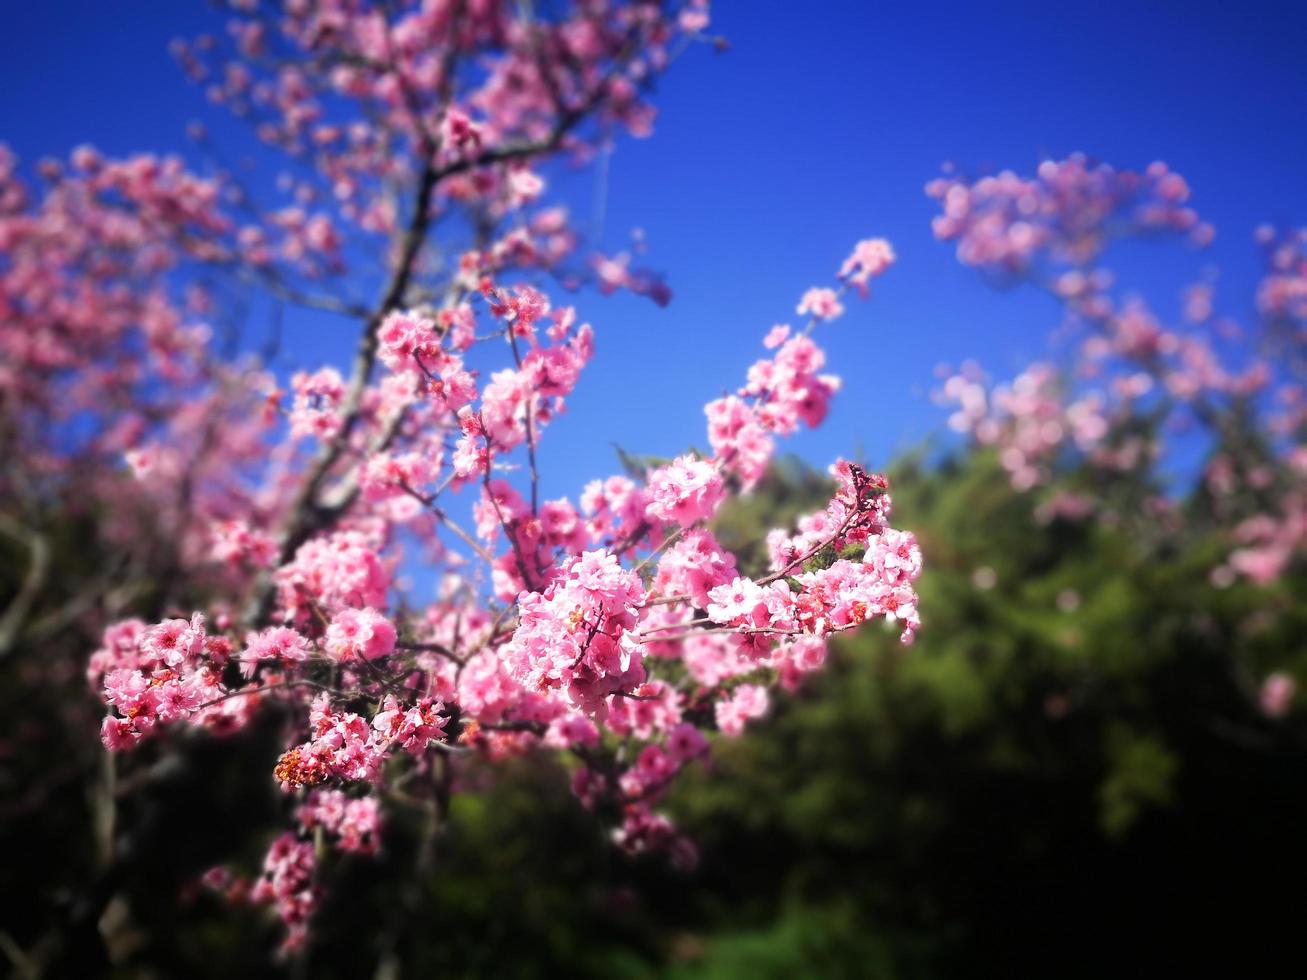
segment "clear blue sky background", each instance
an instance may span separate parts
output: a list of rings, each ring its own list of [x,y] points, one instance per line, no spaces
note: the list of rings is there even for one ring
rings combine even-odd
[[[542,458],[547,495],[574,494],[586,480],[613,471],[612,441],[641,452],[671,453],[703,440],[702,403],[740,382],[769,325],[789,319],[804,287],[826,281],[857,238],[880,234],[893,240],[901,263],[877,285],[874,299],[822,333],[833,367],[847,383],[826,426],[789,444],[815,464],[860,449],[874,464],[938,428],[943,415],[928,399],[934,365],[976,356],[1002,376],[1044,351],[1057,310],[1033,291],[995,292],[957,264],[950,247],[933,241],[923,184],[949,159],[969,170],[1006,167],[1029,171],[1041,157],[1079,150],[1126,168],[1163,158],[1190,179],[1198,209],[1218,227],[1217,244],[1200,256],[1178,248],[1145,248],[1151,271],[1122,275],[1172,313],[1179,286],[1211,262],[1221,265],[1221,309],[1247,315],[1258,268],[1250,232],[1261,221],[1307,223],[1307,3],[1106,0],[1090,4],[1035,2],[874,3],[869,0],[719,0],[713,26],[732,41],[729,54],[692,50],[660,87],[658,129],[652,140],[623,142],[611,165],[605,244],[617,248],[636,225],[648,233],[651,263],[666,272],[677,296],[664,311],[632,298],[580,297],[581,311],[599,330],[600,352],[563,418],[548,433]],[[198,0],[35,0],[6,3],[6,29],[0,36],[0,137],[28,162],[89,142],[114,155],[140,150],[191,152],[183,127],[198,117],[236,154],[250,143],[182,77],[165,50],[168,39],[214,28],[214,13]],[[342,359],[352,342],[342,321],[295,315],[287,321],[287,350],[307,363],[320,356]],[[594,183],[589,177],[565,182],[580,215],[589,209]]]

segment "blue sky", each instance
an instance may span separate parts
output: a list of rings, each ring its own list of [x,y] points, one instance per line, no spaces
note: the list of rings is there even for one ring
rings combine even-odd
[[[965,2],[931,4],[720,0],[713,27],[730,38],[730,52],[690,51],[660,86],[658,130],[650,141],[625,141],[611,161],[604,244],[620,248],[634,226],[646,231],[650,263],[666,272],[676,297],[666,310],[632,298],[579,297],[581,311],[598,329],[599,353],[562,419],[546,435],[542,453],[545,495],[575,494],[586,481],[614,470],[613,441],[637,452],[669,454],[703,440],[702,403],[739,384],[768,327],[787,320],[805,287],[826,281],[855,240],[874,235],[891,238],[901,259],[873,296],[819,335],[846,384],[824,429],[795,438],[789,445],[815,464],[859,450],[874,464],[940,427],[944,416],[928,399],[934,365],[974,357],[1002,376],[1044,351],[1057,309],[1034,291],[996,292],[956,263],[950,246],[933,241],[923,184],[949,159],[969,170],[1007,167],[1028,171],[1041,157],[1079,150],[1126,168],[1163,158],[1190,179],[1196,207],[1217,227],[1217,243],[1200,255],[1170,245],[1132,251],[1150,260],[1144,276],[1123,269],[1123,282],[1149,292],[1164,313],[1175,311],[1178,287],[1213,262],[1221,267],[1220,307],[1246,315],[1258,268],[1250,232],[1259,222],[1307,223],[1307,3]],[[213,28],[213,13],[199,0],[46,0],[10,6],[0,44],[0,137],[28,162],[89,142],[112,154],[143,150],[191,152],[183,131],[189,119],[204,119],[231,154],[243,153],[249,139],[186,82],[165,51],[169,39]],[[289,353],[342,359],[353,341],[342,321],[292,314],[285,325]],[[583,217],[594,199],[592,176],[561,182]]]

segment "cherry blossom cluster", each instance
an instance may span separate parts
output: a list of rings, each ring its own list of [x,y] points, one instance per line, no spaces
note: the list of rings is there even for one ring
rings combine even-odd
[[[272,907],[287,929],[282,948],[288,954],[303,948],[308,940],[308,924],[323,895],[322,884],[318,880],[318,856],[313,841],[288,830],[273,840],[263,861],[263,869],[252,882],[231,873],[225,868],[210,868],[200,881],[232,903],[249,903]],[[301,807],[304,831],[325,825],[319,815],[325,808],[315,800]],[[344,811],[344,806],[326,805],[326,811]]]
[[[821,422],[838,385],[812,335],[820,310],[800,332],[774,326],[743,387],[707,406],[711,455],[688,453],[646,469],[642,479],[617,475],[592,481],[577,500],[541,498],[536,458],[549,423],[563,408],[594,350],[595,330],[531,285],[500,285],[483,275],[475,291],[459,291],[444,308],[393,311],[376,321],[376,360],[386,369],[352,397],[349,384],[331,367],[291,378],[281,439],[313,479],[315,461],[326,459],[308,521],[284,491],[281,519],[233,518],[214,527],[213,561],[245,569],[244,586],[211,612],[149,626],[136,622],[112,626],[92,661],[91,678],[110,710],[101,736],[113,751],[194,730],[237,731],[263,709],[284,718],[289,738],[266,776],[298,800],[298,831],[276,838],[258,882],[235,887],[229,871],[211,874],[231,894],[272,905],[287,925],[289,950],[298,947],[323,881],[306,837],[361,855],[382,847],[381,815],[399,778],[442,797],[441,783],[473,759],[493,761],[535,750],[556,750],[575,760],[573,786],[584,805],[614,817],[614,841],[631,852],[665,851],[681,864],[693,859],[693,847],[656,808],[681,770],[710,753],[713,731],[730,738],[766,713],[774,684],[792,690],[824,663],[828,638],[876,619],[898,624],[905,643],[919,626],[914,584],[922,559],[912,535],[890,527],[891,501],[884,479],[846,461],[831,467],[836,489],[826,508],[768,536],[772,569],[752,579],[714,536],[710,523],[722,504],[761,477],[780,436]],[[861,243],[838,277],[834,296],[884,271],[893,255],[887,244]],[[414,547],[432,563],[438,583],[436,601],[424,607],[404,590],[398,571]],[[471,346],[497,344],[507,365],[483,372],[464,358]]]
[[[1023,491],[1048,483],[1061,464],[1086,462],[1101,474],[1150,472],[1166,451],[1165,436],[1205,432],[1208,457],[1202,479],[1216,517],[1229,533],[1228,559],[1213,570],[1213,582],[1227,585],[1240,576],[1265,584],[1277,578],[1304,554],[1301,483],[1307,434],[1297,369],[1302,363],[1303,235],[1264,227],[1256,233],[1265,255],[1265,273],[1256,298],[1267,329],[1252,333],[1216,311],[1215,292],[1208,281],[1185,289],[1178,324],[1169,326],[1138,293],[1116,296],[1114,275],[1100,264],[1111,236],[1181,234],[1200,245],[1211,239],[1211,231],[1189,207],[1187,182],[1160,163],[1138,173],[1091,165],[1080,155],[1042,164],[1034,179],[1006,173],[970,183],[952,176],[935,181],[926,189],[944,208],[934,227],[938,238],[957,241],[960,260],[1000,279],[1022,278],[1044,287],[1062,304],[1075,342],[1068,370],[1036,362],[1007,384],[988,386],[978,365],[968,365],[945,379],[938,397],[952,408],[950,427],[993,449],[1015,488]],[[1100,500],[1059,491],[1038,507],[1040,515],[1123,517]],[[1178,516],[1165,498],[1156,497],[1143,503],[1148,521],[1172,524]],[[1238,427],[1253,424],[1261,435],[1238,434]]]
[[[962,263],[1001,275],[1044,274],[1061,266],[1076,269],[1093,263],[1114,235],[1175,232],[1187,233],[1197,244],[1209,241],[1214,233],[1188,204],[1190,189],[1184,178],[1159,161],[1142,171],[1118,170],[1105,164],[1094,164],[1082,153],[1064,159],[1042,161],[1033,177],[1023,177],[1010,170],[970,181],[949,171],[927,184],[926,193],[940,204],[941,214],[932,221],[938,239],[957,242],[957,255]]]
[[[1307,468],[1299,464],[1291,472],[1297,486],[1285,492],[1275,513],[1257,513],[1240,521],[1233,529],[1233,547],[1223,564],[1213,570],[1212,577],[1216,585],[1228,584],[1241,576],[1259,584],[1268,584],[1277,580],[1307,551],[1307,496],[1301,489],[1307,474]]]
[[[375,782],[387,755],[393,747],[418,755],[444,735],[443,705],[428,698],[418,699],[411,707],[401,708],[392,696],[387,696],[370,722],[356,713],[334,711],[327,696],[319,695],[312,704],[309,714],[310,740],[285,751],[273,772],[285,789],[314,786],[332,779],[342,782]]]
[[[296,811],[297,832],[286,831],[275,839],[266,854],[261,873],[252,880],[234,874],[222,865],[211,868],[201,876],[201,884],[235,904],[257,904],[271,907],[288,930],[282,948],[290,953],[303,948],[309,937],[309,922],[323,895],[322,883],[317,879],[319,859],[313,837],[322,833],[341,852],[371,856],[378,852],[382,827],[381,807],[374,796],[351,797],[339,789],[315,789],[307,792]]]
[[[115,624],[106,631],[103,646],[92,655],[88,676],[94,685],[102,687],[105,702],[115,709],[116,715],[106,717],[100,735],[108,748],[127,749],[160,726],[183,720],[218,733],[230,733],[242,727],[251,717],[258,700],[225,701],[221,673],[231,659],[232,645],[225,636],[207,634],[204,617],[197,613],[190,620],[176,619],[149,626],[136,619]]]
[[[1288,713],[1297,691],[1297,683],[1291,675],[1277,671],[1267,676],[1260,687],[1258,700],[1261,710],[1270,718],[1282,718]]]
[[[307,370],[289,379],[290,405],[278,380],[252,360],[233,362],[219,355],[213,340],[243,313],[245,291],[258,288],[279,302],[368,322],[369,346],[378,320],[400,308],[425,303],[445,321],[451,358],[470,345],[468,309],[453,299],[475,292],[486,277],[553,276],[569,289],[594,281],[606,292],[623,287],[665,303],[670,293],[656,275],[631,263],[643,244],[614,257],[584,251],[565,209],[546,201],[548,161],[581,162],[609,151],[620,133],[647,135],[655,113],[647,95],[657,77],[684,48],[708,38],[708,5],[631,2],[555,5],[547,12],[514,2],[229,3],[223,31],[173,46],[178,59],[214,103],[242,117],[289,164],[274,180],[257,181],[228,169],[200,123],[191,128],[208,165],[145,153],[114,160],[85,145],[64,161],[42,160],[27,168],[0,146],[0,435],[10,467],[0,477],[12,525],[23,540],[44,541],[48,512],[86,515],[139,578],[166,559],[174,583],[239,587],[250,574],[287,558],[274,526],[293,499],[305,449],[284,441],[277,446],[280,481],[252,482],[283,422],[307,442],[358,434],[359,420],[401,403],[403,384],[373,392],[358,371]],[[395,467],[422,464],[411,456],[396,463],[379,459],[364,484],[369,495],[395,487]],[[447,256],[432,239],[442,223],[476,230]],[[452,400],[468,397],[468,382],[443,363],[434,365]],[[378,306],[371,285],[354,294],[373,273],[386,284]],[[220,569],[207,562],[216,545],[228,558]],[[380,256],[373,269],[357,256]]]
[[[659,2],[577,3],[547,14],[528,4],[481,2],[332,3],[232,3],[224,33],[173,42],[173,56],[212,101],[250,124],[258,139],[297,161],[296,175],[283,177],[280,201],[266,201],[236,181],[228,189],[244,217],[232,221],[225,259],[248,268],[259,281],[318,280],[347,272],[351,238],[400,235],[406,219],[387,188],[412,181],[425,188],[423,221],[462,211],[503,223],[504,231],[461,256],[458,275],[473,284],[479,275],[526,267],[557,272],[570,284],[589,277],[604,291],[625,288],[665,303],[670,293],[656,274],[631,266],[631,253],[610,256],[597,252],[564,268],[580,244],[563,208],[541,204],[549,183],[539,163],[559,151],[583,161],[604,145],[582,130],[591,121],[607,133],[649,136],[656,112],[645,96],[653,81],[689,41],[707,39],[708,6],[695,2],[679,10]],[[207,146],[203,126],[194,135]]]
[[[1256,297],[1258,306],[1263,315],[1269,318],[1288,322],[1300,333],[1307,328],[1307,229],[1302,228],[1280,231],[1268,225],[1257,228],[1256,238],[1265,251],[1266,271]]]
[[[1062,390],[1059,375],[1052,365],[1040,362],[1030,365],[1009,384],[987,389],[976,365],[965,365],[962,372],[947,378],[942,387],[942,399],[957,407],[947,422],[953,430],[971,435],[981,445],[998,447],[1000,463],[1008,473],[1014,489],[1025,491],[1049,479],[1051,466],[1064,446],[1070,445],[1083,453],[1091,453],[1101,445],[1109,429],[1101,394],[1089,393],[1069,403]]]
[[[108,511],[102,530],[125,549],[156,537],[156,528],[181,547],[177,563],[191,571],[208,548],[211,525],[249,508],[250,500],[233,469],[265,452],[268,427],[276,419],[259,409],[258,389],[273,384],[251,364],[217,364],[211,356],[212,329],[203,319],[216,312],[212,292],[190,276],[194,265],[226,267],[233,253],[222,243],[235,227],[225,209],[223,180],[191,174],[179,158],[141,154],[116,161],[83,146],[65,163],[44,159],[34,169],[40,184],[28,179],[9,150],[0,148],[0,344],[5,365],[0,371],[7,457],[24,460],[2,477],[8,499],[22,499],[36,487],[76,486],[67,508]],[[119,462],[126,450],[136,481],[126,479]]]

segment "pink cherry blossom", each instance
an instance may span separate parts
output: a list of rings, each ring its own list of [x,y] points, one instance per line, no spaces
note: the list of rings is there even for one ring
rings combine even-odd
[[[712,516],[724,498],[724,489],[721,476],[711,463],[687,455],[679,457],[671,463],[652,472],[648,477],[648,516],[654,519],[688,526]]]
[[[362,609],[346,608],[337,613],[325,631],[323,645],[328,655],[343,663],[348,663],[356,660],[373,661],[393,651],[396,641],[396,628],[383,616],[370,606]]]
[[[40,170],[40,190],[21,179],[15,158],[0,149],[0,353],[4,411],[18,469],[0,482],[43,487],[79,514],[102,514],[103,543],[130,568],[163,562],[161,613],[106,626],[86,672],[106,711],[100,734],[109,751],[167,752],[170,739],[232,737],[266,712],[285,739],[255,779],[283,789],[288,831],[271,833],[261,872],[247,879],[221,867],[203,877],[221,895],[273,907],[286,929],[285,952],[303,949],[336,852],[376,855],[393,799],[448,799],[475,771],[532,751],[576,756],[575,795],[608,820],[618,846],[692,864],[695,849],[657,808],[681,774],[768,711],[773,686],[793,690],[825,662],[827,638],[878,616],[914,633],[922,558],[912,534],[892,529],[886,481],[849,462],[836,464],[828,504],[767,536],[773,568],[752,578],[707,525],[732,498],[758,485],[783,438],[822,423],[840,389],[816,333],[895,262],[889,243],[869,237],[798,305],[808,324],[764,330],[763,355],[706,406],[707,450],[617,475],[578,473],[571,489],[552,486],[540,461],[604,337],[583,315],[594,292],[630,291],[664,305],[672,293],[648,262],[643,234],[618,253],[594,252],[554,195],[559,166],[605,154],[620,136],[651,133],[655,84],[682,49],[708,39],[709,4],[575,3],[548,5],[403,3],[289,3],[275,16],[246,0],[230,5],[226,36],[177,43],[173,55],[213,103],[248,121],[282,172],[258,203],[230,176],[197,177],[174,157],[110,158],[88,147]],[[217,341],[246,298],[207,285],[217,279],[355,327],[349,364],[316,363],[313,350],[284,351],[264,364],[243,336],[234,358]],[[1200,348],[1178,348],[1184,377],[1251,391],[1258,377],[1216,370]],[[1186,189],[1158,174],[1150,228],[1180,223]],[[1089,408],[1063,419],[1087,443],[1100,438]],[[1137,317],[1117,343],[1147,346],[1146,321]]]

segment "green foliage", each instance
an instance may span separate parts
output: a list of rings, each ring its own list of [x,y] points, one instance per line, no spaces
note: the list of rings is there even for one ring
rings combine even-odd
[[[732,980],[745,977],[761,980],[785,980],[806,975],[834,979],[894,976],[894,959],[884,939],[862,928],[854,911],[847,907],[815,908],[800,905],[787,909],[773,926],[765,929],[723,933],[703,943],[692,941],[681,944],[680,961],[672,964],[663,974],[671,980]]]
[[[1151,805],[1165,805],[1173,802],[1175,778],[1179,760],[1157,737],[1139,734],[1122,724],[1109,727],[1106,747],[1109,769],[1100,789],[1101,811],[1100,821],[1106,833],[1115,837],[1127,833],[1144,809]]]

